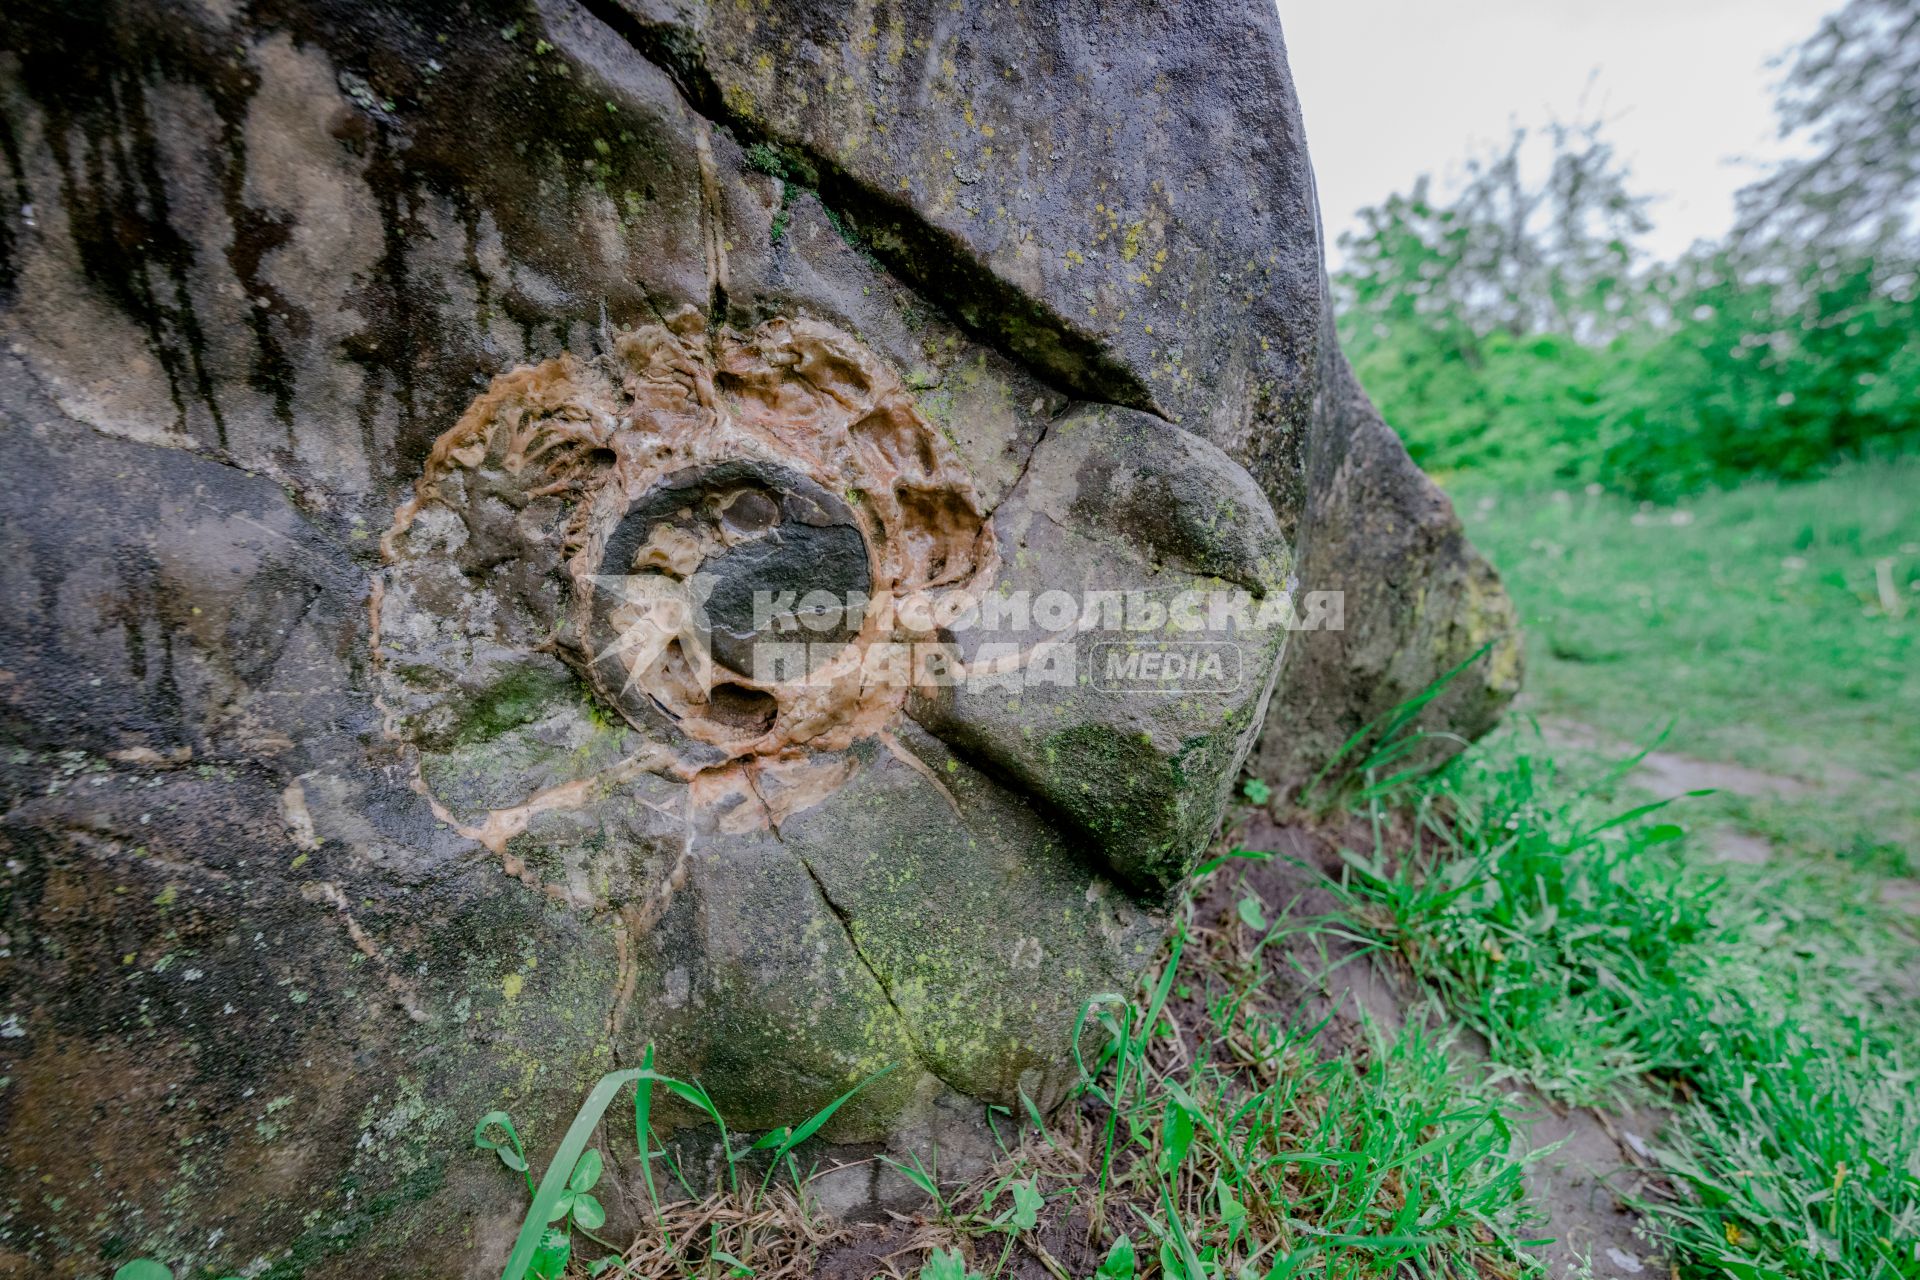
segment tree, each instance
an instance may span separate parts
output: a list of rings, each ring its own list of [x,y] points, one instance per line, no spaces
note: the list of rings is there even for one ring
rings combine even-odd
[[[1457,191],[1447,202],[1435,200],[1430,176],[1419,177],[1409,195],[1397,195],[1361,214],[1366,230],[1342,239],[1349,261],[1339,276],[1343,307],[1361,344],[1378,326],[1416,325],[1470,365],[1481,362],[1481,341],[1498,332],[1517,339],[1538,332],[1563,332],[1591,339],[1609,336],[1621,323],[1637,253],[1634,241],[1647,229],[1646,199],[1630,191],[1629,176],[1596,122],[1548,125],[1544,139],[1550,151],[1545,176],[1537,181],[1528,176],[1529,130],[1515,127],[1505,146],[1469,159]]]
[[[1829,247],[1882,246],[1904,239],[1910,252],[1920,224],[1920,0],[1853,0],[1823,21],[1816,34],[1790,55],[1777,106],[1782,138],[1801,138],[1813,148],[1812,154],[1781,163],[1770,175],[1741,192],[1738,240],[1744,248],[1779,240]]]
[[[1825,158],[1788,164],[1743,195],[1749,218],[1724,244],[1702,246],[1671,264],[1644,264],[1633,243],[1646,224],[1644,205],[1596,124],[1551,129],[1551,161],[1540,181],[1527,180],[1525,133],[1517,130],[1504,149],[1474,159],[1451,198],[1437,201],[1428,177],[1364,214],[1365,231],[1343,241],[1349,261],[1337,278],[1343,336],[1362,380],[1423,466],[1515,486],[1598,481],[1637,496],[1665,497],[1758,474],[1788,477],[1815,473],[1839,457],[1907,448],[1920,433],[1920,283],[1911,218],[1920,142],[1911,125],[1920,55],[1887,47],[1916,28],[1895,22],[1920,0],[1854,0],[1799,52],[1781,115],[1826,131]],[[1868,121],[1883,107],[1892,122],[1910,121],[1898,138],[1877,136]]]
[[[1529,472],[1572,465],[1581,448],[1596,437],[1595,415],[1600,401],[1597,348],[1619,334],[1634,312],[1638,236],[1648,227],[1644,204],[1597,122],[1550,125],[1539,138],[1547,150],[1543,170],[1530,131],[1516,128],[1504,146],[1471,158],[1450,198],[1438,200],[1430,177],[1362,214],[1366,230],[1342,240],[1348,261],[1335,280],[1341,306],[1342,338],[1364,383],[1401,431],[1415,458],[1430,469],[1502,472],[1516,465]]]

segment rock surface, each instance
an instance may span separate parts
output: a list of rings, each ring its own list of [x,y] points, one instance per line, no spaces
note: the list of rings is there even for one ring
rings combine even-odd
[[[1270,5],[727,4],[616,0],[21,3],[0,13],[0,605],[0,1266],[87,1275],[139,1253],[224,1274],[478,1274],[496,1268],[521,1212],[515,1185],[467,1150],[475,1117],[508,1106],[542,1161],[593,1079],[655,1047],[663,1069],[701,1078],[740,1127],[796,1122],[880,1067],[897,1064],[828,1127],[837,1142],[959,1143],[963,1100],[1052,1102],[1071,1081],[1070,1028],[1086,998],[1133,982],[1262,729],[1261,771],[1297,785],[1357,729],[1491,645],[1427,712],[1434,728],[1484,730],[1518,681],[1510,607],[1448,508],[1366,403],[1332,340],[1307,152]],[[801,667],[756,666],[761,647],[808,641]],[[1293,608],[1301,592],[1344,592],[1334,611]]]

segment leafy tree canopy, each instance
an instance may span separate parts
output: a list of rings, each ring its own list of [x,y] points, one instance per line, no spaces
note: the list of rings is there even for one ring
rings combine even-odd
[[[1788,60],[1779,106],[1783,131],[1809,141],[1807,153],[1782,163],[1740,194],[1741,221],[1724,243],[1698,246],[1675,263],[1650,262],[1639,244],[1647,209],[1597,121],[1513,134],[1504,148],[1473,158],[1443,198],[1428,177],[1363,214],[1363,230],[1342,240],[1347,262],[1335,279],[1344,340],[1362,379],[1423,464],[1442,474],[1472,472],[1505,484],[1600,483],[1642,496],[1664,497],[1753,474],[1804,476],[1850,454],[1908,449],[1920,440],[1920,234],[1920,0],[1851,0]],[[1544,143],[1545,166],[1525,162]]]

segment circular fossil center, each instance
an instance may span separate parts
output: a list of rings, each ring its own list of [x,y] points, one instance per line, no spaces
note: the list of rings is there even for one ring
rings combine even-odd
[[[796,471],[769,462],[742,459],[684,469],[664,477],[630,506],[608,537],[595,583],[591,625],[595,675],[603,693],[617,702],[650,695],[676,717],[691,715],[750,737],[767,731],[778,708],[769,687],[817,667],[859,634],[873,580],[869,547],[853,512],[840,498]]]

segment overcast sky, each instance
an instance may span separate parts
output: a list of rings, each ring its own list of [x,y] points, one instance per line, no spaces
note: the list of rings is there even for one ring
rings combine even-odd
[[[1779,154],[1771,105],[1779,73],[1767,61],[1811,33],[1838,0],[1278,0],[1309,139],[1330,244],[1356,225],[1356,211],[1408,186],[1424,170],[1442,178],[1477,145],[1504,141],[1510,121],[1531,124],[1598,113],[1642,192],[1658,196],[1647,246],[1665,257],[1729,229],[1734,191],[1754,172],[1736,158]]]

